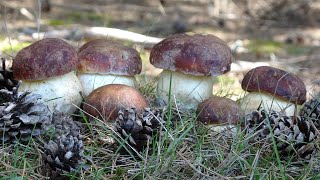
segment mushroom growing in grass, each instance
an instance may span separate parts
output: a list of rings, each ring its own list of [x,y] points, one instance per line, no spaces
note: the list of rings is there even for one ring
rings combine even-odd
[[[242,89],[249,92],[241,101],[240,105],[245,112],[247,114],[258,109],[259,105],[266,109],[285,113],[288,116],[293,116],[295,113],[296,105],[302,105],[306,100],[306,88],[303,82],[299,77],[295,75],[280,69],[268,66],[263,66],[252,69],[244,76],[242,83]]]
[[[197,112],[197,121],[199,121],[203,123],[209,127],[211,131],[217,132],[219,133],[223,131],[229,130],[233,133],[235,133],[237,129],[237,125],[239,124],[243,114],[239,105],[234,101],[230,99],[222,97],[214,96],[207,99],[205,100],[198,105]]]
[[[57,110],[66,113],[73,113],[81,103],[82,98],[80,93],[82,89],[81,85],[74,71],[78,65],[79,62],[76,50],[69,44],[62,40],[54,38],[49,38],[40,40],[21,50],[17,54],[13,62],[13,66],[12,66],[14,78],[18,80],[22,80],[22,83],[18,91],[30,91],[36,94],[41,94],[46,103],[52,111]]]
[[[185,104],[191,107],[197,107],[198,103],[212,96],[213,92],[213,80],[212,76],[218,76],[227,72],[230,71],[231,59],[231,50],[225,42],[217,37],[212,35],[204,35],[198,34],[192,35],[182,34],[178,34],[167,38],[155,45],[151,50],[150,59],[151,64],[158,68],[164,69],[160,75],[157,88],[158,95],[166,100],[168,99],[169,92]]]
[[[140,56],[138,52],[134,49],[130,47],[125,46],[116,42],[104,39],[97,39],[89,42],[80,47],[78,54],[80,62],[78,69],[78,76],[83,87],[83,96],[86,97],[95,89],[104,85],[111,84],[123,84],[134,87],[136,86],[136,80],[134,75],[141,73],[142,64]]]
[[[90,93],[85,102],[83,106],[83,111],[92,116],[102,120],[106,122],[113,122],[117,117],[119,110],[124,110],[128,108],[136,108],[137,112],[141,112],[145,108],[149,106],[149,105],[146,99],[139,91],[132,87],[126,85],[118,84],[111,84],[103,86],[96,89]]]

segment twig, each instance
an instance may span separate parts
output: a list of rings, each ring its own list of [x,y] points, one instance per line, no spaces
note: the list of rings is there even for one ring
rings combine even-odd
[[[260,62],[254,62],[238,60],[234,62],[233,62],[231,66],[232,73],[233,72],[243,72],[248,71],[254,68],[261,66],[266,66],[275,65],[275,63],[270,61]]]
[[[89,27],[91,28],[86,28],[84,31],[84,36],[87,37],[94,36],[92,37],[98,36],[116,38],[116,39],[133,41],[139,43],[154,44],[159,42],[163,39],[160,38],[143,35],[141,34],[128,31],[114,28],[98,27]]]
[[[32,37],[36,39],[39,35],[41,39],[42,38],[46,37],[68,39],[79,39],[83,38],[86,39],[107,38],[112,38],[120,40],[129,41],[146,45],[152,45],[157,43],[161,41],[163,39],[161,38],[153,37],[144,35],[137,33],[124,30],[120,29],[103,27],[84,27],[86,28],[76,29],[72,29],[54,30],[46,32],[36,32],[32,33]]]

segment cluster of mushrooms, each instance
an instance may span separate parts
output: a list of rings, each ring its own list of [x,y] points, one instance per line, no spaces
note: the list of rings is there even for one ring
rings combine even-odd
[[[83,110],[92,117],[98,118],[108,122],[114,121],[119,110],[134,107],[139,111],[149,106],[149,102],[137,89],[137,82],[134,76],[141,72],[142,62],[139,53],[134,49],[110,40],[104,39],[92,40],[80,47],[78,51],[72,46],[61,39],[47,38],[36,42],[18,52],[13,63],[13,69],[14,77],[23,81],[18,91],[30,91],[37,94],[41,94],[51,110],[57,110],[69,114],[74,113],[80,106],[84,98]],[[262,105],[266,108],[284,112],[289,116],[294,114],[296,105],[304,103],[306,99],[306,87],[300,78],[283,70],[266,66],[256,68],[249,71],[245,76],[242,82],[242,88],[249,92],[239,104],[229,98],[213,96],[213,78],[230,71],[232,59],[231,51],[227,44],[216,36],[197,34],[192,35],[182,34],[177,34],[164,39],[152,48],[150,56],[150,61],[155,67],[164,69],[158,78],[157,91],[158,96],[168,103],[169,95],[188,107],[197,108],[198,120],[206,124],[224,128],[236,125],[245,114],[255,110]]]

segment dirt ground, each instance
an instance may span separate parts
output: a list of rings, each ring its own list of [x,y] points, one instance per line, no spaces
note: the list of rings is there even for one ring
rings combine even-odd
[[[0,11],[2,20],[1,31],[2,47],[12,43],[32,42],[37,39],[30,36],[30,32],[37,31],[44,32],[59,29],[81,28],[90,26],[111,27],[139,33],[146,35],[163,38],[175,33],[189,32],[213,34],[228,42],[234,53],[234,62],[244,61],[253,62],[265,62],[283,68],[300,76],[307,85],[309,97],[320,91],[320,80],[320,19],[317,15],[320,10],[320,0],[304,4],[291,5],[287,9],[279,5],[275,7],[263,2],[253,3],[249,0],[244,1],[190,0],[119,0],[98,0],[93,2],[88,0],[70,1],[63,0],[51,1],[50,9],[42,3],[42,11],[39,11],[38,3],[24,2],[17,0],[1,2]],[[135,45],[141,51],[144,61],[143,75],[154,76],[161,71],[148,63],[148,50]],[[239,86],[242,78],[247,69],[228,73],[227,77],[235,78],[233,85]],[[2,51],[0,55],[14,57],[16,50],[10,53]],[[77,47],[85,42],[71,39]],[[267,13],[267,17],[260,14]]]

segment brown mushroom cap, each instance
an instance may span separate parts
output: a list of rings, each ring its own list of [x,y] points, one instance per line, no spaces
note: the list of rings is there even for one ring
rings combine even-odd
[[[134,49],[130,47],[125,46],[116,42],[104,39],[97,39],[89,42],[80,47],[78,54],[80,62],[78,68],[79,72],[86,73],[92,73],[107,74],[132,76],[141,72],[142,62],[139,53]]]
[[[242,83],[242,89],[243,89],[249,92],[261,92],[266,93],[271,95],[288,101],[293,103],[302,104],[306,101],[306,87],[302,80],[297,76],[280,69],[268,66],[262,66],[253,69],[248,72],[244,77]]]
[[[196,111],[198,115],[197,120],[202,122],[205,124],[213,124],[217,125],[222,124],[238,124],[243,114],[241,109],[239,105],[234,101],[230,99],[222,97],[214,96],[205,100],[198,105],[197,111]]]
[[[217,76],[225,73],[230,71],[231,61],[231,51],[228,45],[222,40],[215,36],[211,35],[204,35],[198,34],[192,35],[182,34],[178,34],[167,38],[163,40],[154,46],[151,51],[150,58],[150,62],[156,67],[169,70],[197,76]]]
[[[132,87],[126,85],[116,84],[110,84],[98,88],[91,92],[87,98],[83,107],[83,110],[94,117],[101,118],[101,114],[103,119],[110,121],[115,120],[118,114],[118,110],[123,110],[127,108],[132,108],[132,107],[136,108],[138,112],[149,106],[146,99],[139,91]]]
[[[76,50],[72,46],[66,42],[60,39],[52,38],[47,38],[38,41],[24,48],[18,52],[13,62],[12,68],[15,79],[28,80],[41,80],[46,79],[50,77],[62,75],[75,70],[79,62]]]

